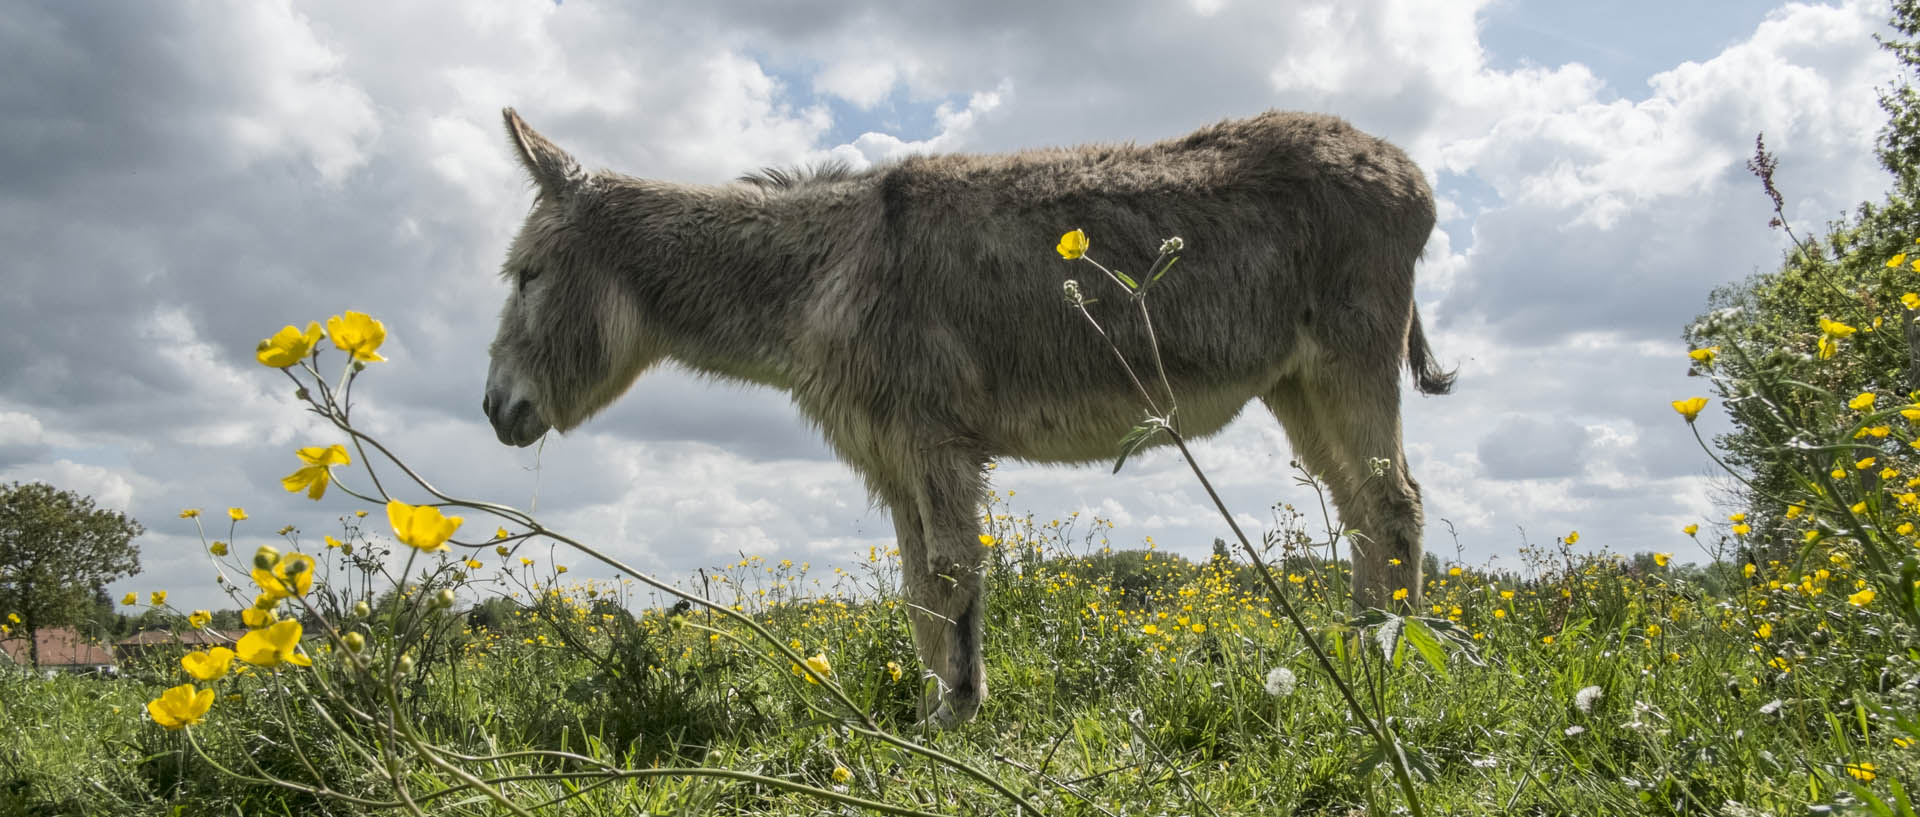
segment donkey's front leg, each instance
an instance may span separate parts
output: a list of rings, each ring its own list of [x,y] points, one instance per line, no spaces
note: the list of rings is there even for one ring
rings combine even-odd
[[[983,488],[978,464],[956,464],[952,467],[924,472],[916,487],[916,508],[922,528],[923,552],[916,554],[903,549],[902,558],[909,562],[904,574],[916,647],[937,681],[939,702],[927,719],[934,726],[947,727],[972,719],[987,695],[983,647],[985,549],[980,540],[979,505]]]

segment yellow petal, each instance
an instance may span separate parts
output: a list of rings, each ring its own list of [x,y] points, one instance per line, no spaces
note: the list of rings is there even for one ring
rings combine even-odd
[[[260,341],[256,350],[256,359],[264,365],[275,368],[283,368],[296,365],[311,353],[313,347],[320,337],[320,327],[318,322],[310,322],[305,333],[291,325],[284,327],[272,336]]]
[[[1700,412],[1709,403],[1706,397],[1694,397],[1685,400],[1673,401],[1672,405],[1676,412],[1680,413],[1689,423],[1694,422]]]
[[[366,362],[384,361],[386,359],[375,352],[385,339],[385,329],[383,323],[363,313],[347,310],[343,315],[330,317],[327,322],[327,333],[337,347],[349,353],[354,359]]]
[[[1079,229],[1075,229],[1062,236],[1056,250],[1064,259],[1071,260],[1081,258],[1086,252],[1090,245],[1090,241],[1084,232]]]

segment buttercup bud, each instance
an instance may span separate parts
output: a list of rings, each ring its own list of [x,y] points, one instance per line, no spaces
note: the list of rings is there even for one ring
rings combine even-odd
[[[360,632],[349,632],[342,637],[344,645],[349,651],[357,653],[364,649],[365,643],[365,638]]]
[[[397,671],[402,674],[409,674],[413,671],[415,664],[414,658],[409,654],[404,654],[398,659],[397,666]]]
[[[455,602],[455,594],[450,588],[442,588],[436,595],[433,601],[433,605],[434,609],[443,609],[450,608]]]
[[[354,616],[359,617],[365,617],[371,614],[370,605],[365,601],[360,601],[355,604],[352,611]]]
[[[262,545],[256,552],[253,558],[253,564],[256,569],[271,571],[282,555],[275,547],[268,545]]]
[[[307,401],[310,395],[308,389],[304,387],[301,387],[296,390],[295,395],[296,399],[303,401]]]

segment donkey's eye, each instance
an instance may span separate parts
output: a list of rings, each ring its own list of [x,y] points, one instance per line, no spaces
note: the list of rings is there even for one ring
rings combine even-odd
[[[520,269],[518,276],[518,288],[523,291],[529,282],[533,281],[539,274],[538,270],[529,267]]]

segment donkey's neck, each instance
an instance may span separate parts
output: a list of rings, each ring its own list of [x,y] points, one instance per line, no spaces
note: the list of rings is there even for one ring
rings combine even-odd
[[[814,260],[791,237],[796,225],[784,224],[756,190],[734,187],[704,187],[615,178],[608,183],[604,226],[622,247],[623,274],[644,322],[668,358],[700,373],[783,388],[789,386],[794,334],[801,309],[810,293]]]

